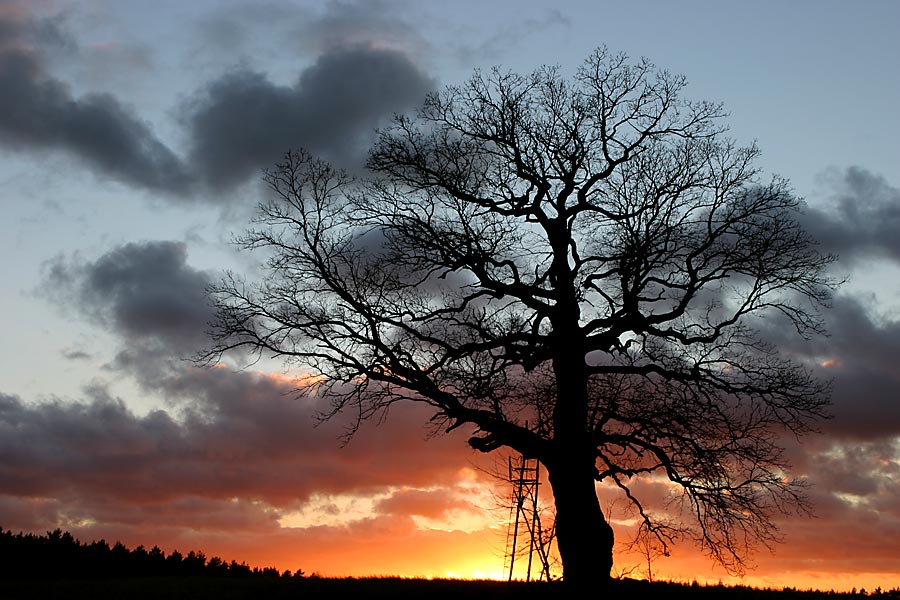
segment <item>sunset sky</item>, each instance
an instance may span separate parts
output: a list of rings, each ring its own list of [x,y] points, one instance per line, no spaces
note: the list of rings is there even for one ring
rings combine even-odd
[[[569,74],[600,44],[688,77],[687,97],[724,102],[733,139],[760,144],[762,170],[787,177],[807,206],[800,219],[825,250],[839,255],[833,275],[847,279],[826,315],[830,336],[804,341],[769,331],[786,354],[817,363],[820,376],[834,379],[832,415],[817,435],[785,442],[797,476],[807,479],[814,515],[778,518],[783,543],[757,550],[743,579],[730,577],[686,540],[653,564],[653,577],[798,588],[900,587],[900,35],[900,1],[739,2],[454,0],[428,1],[0,0],[0,315],[0,528],[41,533],[60,527],[80,538],[178,550],[325,575],[502,577],[507,489],[493,474],[506,456],[479,455],[466,446],[467,430],[432,437],[426,410],[398,406],[383,424],[369,423],[346,445],[344,417],[317,425],[318,399],[292,394],[304,375],[275,364],[202,369],[185,360],[203,347],[210,313],[203,290],[227,268],[253,277],[258,261],[229,242],[245,228],[265,190],[260,174],[290,148],[303,147],[350,170],[360,170],[372,132],[394,113],[414,110],[428,91],[496,65],[523,73],[549,63]],[[632,519],[615,493],[602,492],[621,546],[613,573],[647,574],[641,556],[625,551]],[[639,485],[648,496],[663,498],[669,487],[657,480]]]

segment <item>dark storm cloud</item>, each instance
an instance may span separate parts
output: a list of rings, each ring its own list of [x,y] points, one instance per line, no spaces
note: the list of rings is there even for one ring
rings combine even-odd
[[[884,497],[900,483],[900,463],[895,462],[900,456],[900,445],[883,440],[876,442],[827,445],[815,454],[815,462],[816,484],[829,492],[856,496],[868,503],[879,504],[883,502]],[[900,502],[889,503],[891,509],[900,519]]]
[[[819,377],[832,380],[833,388],[831,413],[833,418],[821,424],[821,428],[833,437],[861,440],[873,440],[900,435],[900,402],[897,397],[900,375],[897,370],[896,356],[900,356],[900,321],[878,318],[867,306],[864,298],[839,293],[833,300],[832,306],[823,312],[828,335],[805,340],[793,335],[790,325],[774,315],[768,316],[763,324],[762,335],[784,353],[812,365]]]
[[[189,177],[180,159],[156,137],[151,128],[137,117],[116,98],[108,94],[90,94],[80,97],[74,97],[67,85],[51,76],[45,71],[39,51],[29,46],[32,40],[58,44],[66,40],[58,27],[49,25],[46,21],[15,20],[0,16],[0,110],[0,143],[15,150],[64,151],[78,157],[99,173],[122,182],[158,191],[183,192],[189,183]]]
[[[900,264],[900,191],[881,177],[858,166],[831,172],[823,179],[831,193],[819,205],[806,207],[800,219],[802,225],[821,245],[822,251],[839,255],[834,268],[851,273],[851,278],[833,299],[832,306],[822,312],[827,336],[805,341],[791,335],[792,329],[777,317],[767,318],[763,325],[763,334],[781,350],[816,366],[818,375],[833,381],[832,408],[833,418],[822,424],[822,429],[835,439],[875,442],[900,435],[900,404],[897,394],[900,378],[896,366],[896,357],[900,355],[900,321],[890,314],[878,315],[876,299],[852,291],[852,275],[855,270],[871,268],[882,260]]]
[[[183,243],[164,241],[152,241],[122,245],[93,261],[69,260],[60,257],[48,263],[43,292],[60,304],[72,308],[121,336],[132,355],[139,350],[161,352],[167,356],[190,357],[206,343],[205,330],[213,315],[205,290],[211,279],[207,273],[193,269],[187,263],[187,250]]]
[[[315,63],[303,71],[295,85],[289,87],[273,84],[261,73],[244,70],[232,72],[208,85],[201,96],[188,110],[188,125],[193,145],[189,161],[203,180],[214,188],[229,187],[261,174],[262,169],[274,165],[288,149],[302,147],[313,153],[350,168],[358,167],[374,129],[393,113],[419,104],[433,84],[402,52],[368,46],[355,46],[351,48],[340,48],[321,55]]]
[[[47,73],[43,52],[69,47],[77,50],[77,43],[64,29],[62,19],[0,18],[0,144],[18,151],[62,151],[80,159],[98,174],[134,186],[167,194],[170,199],[200,197],[219,203],[228,197],[219,193],[261,175],[261,170],[276,163],[287,150],[301,147],[350,169],[361,168],[365,149],[375,129],[393,114],[418,105],[434,84],[410,58],[410,45],[400,43],[415,36],[406,28],[365,5],[355,6],[338,3],[300,27],[308,51],[316,52],[317,59],[301,73],[293,86],[273,84],[266,74],[251,70],[234,70],[203,86],[183,110],[188,152],[186,160],[157,137],[152,127],[141,119],[117,97],[110,94],[87,94],[77,98],[64,82]]]
[[[826,206],[806,209],[801,221],[807,231],[820,242],[825,250],[839,255],[841,262],[851,264],[874,257],[885,258],[900,263],[900,189],[893,187],[883,178],[859,167],[852,167],[843,171],[831,173],[827,183],[834,190]]]
[[[428,440],[422,425],[426,417],[419,406],[397,412],[388,423],[366,426],[352,443],[341,448],[338,437],[348,421],[340,419],[315,428],[312,413],[319,408],[317,399],[296,393],[297,381],[253,372],[235,372],[219,368],[201,369],[188,367],[163,385],[196,395],[198,401],[181,412],[156,410],[140,416],[100,387],[87,390],[87,398],[80,402],[56,400],[30,404],[0,392],[0,478],[4,483],[0,496],[0,522],[10,526],[2,499],[18,498],[21,502],[32,498],[61,499],[72,515],[116,522],[193,523],[197,505],[218,504],[220,512],[230,500],[261,501],[268,508],[297,506],[315,494],[379,493],[391,486],[427,486],[454,475],[469,452],[460,436]]]
[[[827,436],[811,436],[800,442],[796,440],[789,444],[789,455],[795,467],[792,474],[803,477],[810,486],[806,489],[815,519],[778,518],[778,526],[789,543],[779,547],[777,557],[763,558],[764,562],[781,563],[781,568],[802,569],[804,563],[815,562],[822,571],[845,571],[861,568],[863,562],[871,562],[870,570],[896,572],[900,564],[898,554],[900,546],[900,443],[886,439],[868,442],[855,440],[839,441]],[[828,543],[833,539],[847,540],[846,544]]]

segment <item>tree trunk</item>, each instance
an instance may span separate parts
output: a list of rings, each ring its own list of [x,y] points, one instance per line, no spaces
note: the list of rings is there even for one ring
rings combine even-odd
[[[545,463],[555,500],[557,543],[563,565],[563,580],[578,589],[603,588],[608,585],[612,566],[613,532],[603,515],[595,488],[596,468],[595,460],[596,448],[587,430],[587,374],[584,357],[577,335],[567,336],[573,342],[561,349],[554,363],[557,388],[557,397],[554,413],[554,438],[551,451]]]
[[[595,489],[593,459],[591,454],[579,457],[562,457],[551,465],[546,465],[556,507],[556,527],[557,543],[563,567],[563,581],[578,588],[589,589],[605,588],[608,584],[613,561],[613,531],[603,515]]]
[[[557,293],[557,302],[551,320],[553,327],[553,366],[557,395],[553,413],[554,436],[549,464],[545,463],[555,500],[557,545],[563,565],[563,580],[572,587],[586,590],[608,587],[612,565],[613,532],[603,515],[595,489],[596,449],[588,429],[588,372],[586,362],[585,332],[580,329],[580,308],[574,275],[569,263],[569,242],[571,238],[563,197],[557,208],[559,215],[547,233],[555,255],[550,275]]]

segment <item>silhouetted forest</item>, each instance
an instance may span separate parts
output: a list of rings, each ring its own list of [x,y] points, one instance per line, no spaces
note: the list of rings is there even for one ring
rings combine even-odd
[[[147,550],[142,544],[131,550],[118,541],[111,545],[104,539],[84,543],[59,529],[40,535],[21,533],[15,534],[0,528],[0,578],[33,578],[50,579],[182,576],[200,575],[238,577],[303,577],[303,570],[281,572],[273,567],[251,567],[244,563],[228,562],[217,556],[208,559],[203,552],[191,550],[186,555],[176,550],[166,555],[157,545]]]
[[[117,599],[140,600],[146,598],[208,600],[346,597],[398,600],[427,597],[431,600],[464,597],[468,600],[514,598],[518,600],[582,597],[586,594],[573,594],[559,582],[521,582],[408,579],[397,577],[329,578],[305,574],[303,570],[281,571],[273,567],[254,567],[217,557],[207,558],[203,552],[191,550],[186,555],[176,550],[167,554],[156,546],[148,550],[142,545],[131,550],[118,541],[111,545],[103,539],[86,543],[59,529],[43,535],[5,531],[0,527],[0,598],[7,600],[50,597],[61,599]],[[796,598],[807,600],[830,598],[900,598],[900,589],[846,592],[800,590],[795,588],[761,589],[744,586],[704,585],[620,579],[611,581],[610,597],[638,598],[651,597],[666,600],[700,598],[734,600],[753,599],[786,600]]]

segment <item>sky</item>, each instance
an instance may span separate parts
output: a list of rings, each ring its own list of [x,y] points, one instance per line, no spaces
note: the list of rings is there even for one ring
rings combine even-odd
[[[784,353],[820,364],[819,374],[833,380],[832,415],[815,435],[785,442],[797,476],[806,479],[814,513],[777,518],[782,543],[756,551],[743,578],[731,577],[686,540],[652,565],[654,578],[829,589],[900,587],[900,188],[900,37],[900,2],[764,1],[759,2],[571,1],[262,1],[0,0],[0,315],[0,527],[17,532],[67,529],[81,539],[140,544],[334,576],[502,577],[509,488],[495,476],[506,457],[476,454],[466,446],[466,431],[434,436],[420,407],[397,407],[383,423],[370,423],[345,444],[346,418],[318,423],[316,397],[293,394],[303,374],[276,364],[201,369],[187,359],[206,344],[205,328],[212,315],[203,290],[226,270],[258,274],[258,258],[233,245],[266,192],[260,176],[288,150],[301,147],[352,171],[360,169],[375,130],[395,113],[413,111],[428,92],[494,66],[525,73],[548,63],[570,74],[599,45],[687,76],[686,97],[724,102],[730,136],[742,144],[759,143],[762,171],[786,177],[806,204],[800,220],[826,251],[838,254],[832,274],[845,280],[825,316],[830,335],[805,341],[768,330]],[[647,575],[643,558],[626,547],[634,522],[611,492],[601,490],[618,538],[614,574]],[[668,487],[648,480],[643,491],[662,498]]]

